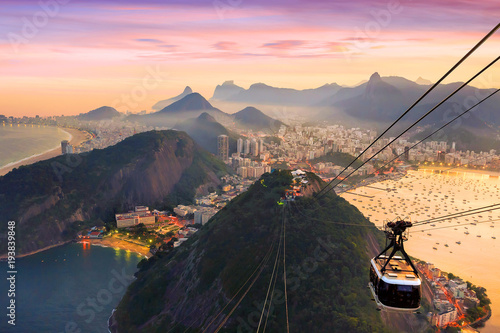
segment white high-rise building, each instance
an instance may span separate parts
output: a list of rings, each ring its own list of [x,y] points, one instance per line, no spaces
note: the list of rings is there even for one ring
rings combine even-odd
[[[240,167],[237,169],[237,173],[243,178],[247,178],[248,176],[248,168],[246,167]]]
[[[259,152],[259,147],[258,143],[256,139],[252,139],[251,144],[251,155],[254,156],[258,156]]]
[[[250,154],[250,140],[246,139],[248,140],[245,140],[244,147],[244,155],[246,155]]]
[[[226,135],[221,135],[219,136],[218,137],[218,145],[217,150],[219,158],[224,161],[228,161],[229,155],[229,145],[228,136]]]
[[[237,141],[237,152],[238,154],[242,154],[243,152],[243,139],[241,138],[240,137]]]

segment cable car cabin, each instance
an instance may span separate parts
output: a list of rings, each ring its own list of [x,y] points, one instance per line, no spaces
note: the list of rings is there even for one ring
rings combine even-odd
[[[420,306],[421,292],[421,280],[406,260],[399,256],[394,256],[386,266],[384,274],[381,274],[381,270],[389,256],[382,255],[371,260],[369,287],[375,299],[378,308],[390,311],[406,311],[410,312],[418,310]]]

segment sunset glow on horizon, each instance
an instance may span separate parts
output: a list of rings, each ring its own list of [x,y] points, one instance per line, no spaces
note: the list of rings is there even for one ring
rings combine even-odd
[[[122,112],[150,111],[155,102],[180,94],[187,85],[208,99],[212,96],[215,86],[229,80],[245,88],[257,82],[279,87],[302,89],[318,87],[327,83],[353,85],[367,79],[376,71],[382,76],[401,76],[411,80],[421,77],[434,82],[497,24],[500,16],[500,2],[491,0],[479,2],[469,1],[367,1],[336,2],[317,0],[275,1],[271,4],[260,0],[173,1],[135,0],[116,2],[108,1],[47,0],[43,1],[9,0],[2,2],[4,16],[0,25],[0,62],[2,97],[0,101],[0,113],[9,116],[23,116],[74,115],[106,105],[115,107]],[[496,33],[445,82],[464,81],[498,56],[500,48],[500,34]],[[496,65],[473,85],[484,88],[500,87],[500,69]],[[123,103],[123,96],[137,95],[133,102]]]

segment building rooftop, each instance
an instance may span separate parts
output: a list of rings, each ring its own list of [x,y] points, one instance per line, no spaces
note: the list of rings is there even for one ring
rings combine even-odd
[[[154,214],[150,212],[132,212],[134,213],[115,214],[116,220],[120,220],[129,219],[137,217],[141,218],[154,216]]]

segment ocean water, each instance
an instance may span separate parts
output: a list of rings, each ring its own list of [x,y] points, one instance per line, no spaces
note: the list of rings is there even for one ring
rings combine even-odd
[[[432,218],[500,203],[500,179],[497,174],[491,177],[487,174],[462,171],[451,171],[444,174],[436,174],[430,171],[409,172],[408,176],[399,180],[391,180],[356,189],[352,192],[356,194],[342,194],[344,198],[354,205],[377,226],[382,226],[385,220],[392,220],[398,217],[416,222]],[[479,329],[481,333],[500,332],[500,267],[497,263],[500,256],[500,210],[496,210],[433,223],[410,229],[409,240],[404,244],[408,254],[419,259],[434,263],[437,268],[455,274],[472,283],[486,288],[488,295],[492,302],[492,316],[484,328]]]
[[[134,253],[123,250],[78,243],[73,243],[50,249],[24,258],[17,259],[16,292],[16,325],[12,326],[7,323],[7,295],[8,285],[6,280],[7,270],[7,262],[0,262],[3,272],[0,281],[0,307],[2,312],[0,318],[0,332],[49,332],[53,333],[66,332],[107,332],[107,321],[113,309],[117,306],[127,287],[133,280],[133,274],[137,271],[136,266],[142,257]]]
[[[70,134],[60,128],[49,126],[28,125],[12,126],[8,125],[2,126],[0,123],[0,168],[5,166],[11,163],[16,162],[34,155],[40,154],[60,146],[60,141],[70,139]]]

